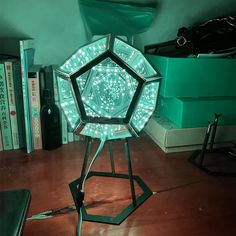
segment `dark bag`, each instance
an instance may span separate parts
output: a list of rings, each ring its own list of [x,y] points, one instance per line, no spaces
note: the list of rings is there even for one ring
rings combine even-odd
[[[198,26],[188,27],[190,28],[183,27],[178,30],[176,39],[163,43],[151,45],[145,47],[145,52],[148,53],[161,55],[168,56],[179,57],[186,56],[192,54],[196,55],[200,53],[208,53],[229,48],[236,47],[236,21],[232,16],[225,17],[211,20],[210,20]]]

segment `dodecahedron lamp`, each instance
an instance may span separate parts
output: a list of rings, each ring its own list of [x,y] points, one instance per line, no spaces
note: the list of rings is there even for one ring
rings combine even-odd
[[[100,138],[113,139],[137,136],[146,124],[155,109],[159,86],[159,75],[148,62],[141,52],[120,39],[111,35],[108,35],[79,49],[60,66],[57,71],[61,106],[73,131],[78,134],[80,133],[95,138]]]
[[[132,137],[137,137],[155,110],[159,88],[160,78],[159,73],[155,71],[141,52],[128,44],[120,38],[112,35],[108,35],[80,48],[74,53],[56,70],[57,74],[60,103],[62,109],[72,130],[76,134],[81,134],[87,136],[87,140],[83,166],[81,173],[81,177],[70,184],[71,192],[79,213],[83,215],[82,219],[92,221],[115,224],[119,224],[148,198],[152,195],[152,192],[138,176],[133,176],[132,171],[128,142],[127,138]],[[100,176],[129,179],[132,198],[132,204],[125,208],[121,213],[114,217],[102,216],[94,216],[87,214],[85,206],[78,201],[85,179],[93,176]],[[115,173],[113,155],[110,148],[110,156],[112,164],[112,173],[102,172],[95,172],[85,173],[87,166],[88,158],[90,150],[91,138],[100,138],[103,143],[108,139],[111,144],[111,140],[120,139],[125,139],[125,151],[129,175]],[[135,196],[134,180],[144,192],[139,196]],[[97,151],[94,160],[100,151]]]

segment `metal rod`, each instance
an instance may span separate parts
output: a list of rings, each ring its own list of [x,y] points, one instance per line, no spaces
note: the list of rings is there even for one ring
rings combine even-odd
[[[125,142],[125,153],[128,167],[128,171],[130,183],[131,193],[133,204],[135,206],[137,205],[136,200],[135,190],[134,186],[134,182],[132,170],[131,160],[130,156],[130,152],[129,147],[128,140],[126,137]]]
[[[113,155],[113,143],[111,139],[109,142],[109,149],[110,157],[111,165],[112,173],[115,174],[115,165]]]
[[[202,149],[200,154],[199,161],[200,166],[204,165],[203,164],[204,158],[207,148],[208,142],[212,127],[214,123],[209,123],[208,128],[207,126],[207,130],[206,132],[204,141]]]
[[[216,135],[216,131],[218,124],[219,116],[220,118],[221,114],[216,114],[215,112],[215,118],[212,131],[210,143],[209,151],[212,152],[214,143],[215,135]]]
[[[86,137],[86,147],[85,151],[83,164],[81,172],[81,176],[80,178],[81,182],[80,183],[84,182],[83,181],[84,175],[85,177],[85,173],[87,166],[88,160],[90,152],[91,144],[91,137]],[[82,184],[79,185],[79,190],[83,189],[82,188]]]

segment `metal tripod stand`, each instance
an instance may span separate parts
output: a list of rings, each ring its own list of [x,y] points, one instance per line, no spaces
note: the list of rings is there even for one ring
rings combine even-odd
[[[69,184],[70,190],[74,200],[78,214],[79,214],[81,207],[82,213],[82,218],[84,221],[88,221],[104,223],[119,225],[123,221],[136,209],[146,200],[153,194],[149,187],[144,183],[140,177],[133,175],[129,145],[127,137],[124,140],[125,150],[125,154],[128,170],[128,174],[124,174],[116,173],[115,169],[115,165],[113,155],[113,141],[109,141],[109,150],[111,165],[111,172],[102,172],[92,171],[87,174],[87,179],[94,176],[103,177],[113,178],[128,179],[130,184],[130,190],[132,201],[132,203],[122,210],[119,214],[115,216],[111,216],[93,215],[87,213],[86,208],[83,202],[84,198],[81,194],[80,190],[82,189],[81,184],[84,180],[91,148],[92,138],[90,137],[86,137],[86,147],[85,151],[83,164],[80,177]],[[134,181],[135,181],[143,191],[141,195],[136,196],[135,192]]]

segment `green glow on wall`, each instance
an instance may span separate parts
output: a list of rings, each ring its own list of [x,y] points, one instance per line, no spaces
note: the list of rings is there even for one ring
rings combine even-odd
[[[60,104],[74,133],[80,133],[94,138],[113,139],[137,136],[144,127],[155,110],[159,87],[160,77],[140,51],[129,45],[127,43],[116,37],[108,35],[79,49],[68,58],[57,70],[57,75],[60,98]]]

